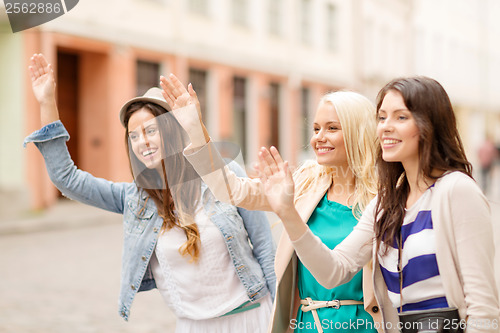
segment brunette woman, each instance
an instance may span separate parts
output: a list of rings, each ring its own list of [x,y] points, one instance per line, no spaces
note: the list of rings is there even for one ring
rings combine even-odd
[[[94,176],[76,168],[65,146],[69,136],[59,118],[55,98],[55,84],[52,68],[41,54],[36,54],[31,58],[30,70],[34,94],[40,104],[42,128],[29,136],[24,142],[34,142],[44,157],[50,178],[64,195],[75,200],[123,215],[124,237],[119,312],[123,318],[128,319],[132,302],[137,292],[157,288],[167,304],[177,317],[176,332],[208,333],[265,332],[270,315],[275,286],[275,277],[273,268],[274,250],[269,224],[263,212],[251,212],[217,201],[184,158],[182,151],[186,144],[184,132],[170,112],[170,105],[163,99],[160,88],[151,88],[142,96],[131,99],[120,110],[120,120],[125,129],[125,137],[134,183],[114,183]],[[231,169],[244,177],[243,171],[232,162]]]
[[[438,81],[425,77],[410,77],[392,80],[379,92],[377,104],[377,132],[380,143],[377,162],[380,183],[377,197],[368,205],[360,221],[351,234],[333,250],[324,245],[303,222],[293,203],[293,179],[284,161],[276,150],[262,151],[261,160],[262,181],[266,184],[269,203],[282,219],[299,258],[320,283],[326,287],[333,287],[347,281],[372,258],[374,267],[373,286],[384,320],[383,328],[388,331],[416,332],[418,328],[434,332],[439,325],[447,332],[499,332],[499,305],[493,265],[494,249],[490,209],[487,200],[472,177],[472,168],[466,157],[456,124],[455,116],[448,95]],[[415,315],[426,316],[426,321],[417,321]],[[436,317],[451,316],[439,322]]]

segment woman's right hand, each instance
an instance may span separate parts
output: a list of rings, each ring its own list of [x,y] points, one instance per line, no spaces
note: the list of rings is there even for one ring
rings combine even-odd
[[[55,100],[55,83],[53,70],[50,64],[46,60],[43,54],[34,54],[31,58],[29,67],[30,75],[32,82],[32,88],[35,96],[37,100],[41,105],[44,104],[49,103]]]
[[[53,122],[59,120],[59,116],[56,103],[55,94],[55,83],[53,69],[42,54],[35,54],[30,58],[29,70],[32,83],[32,87],[35,97],[40,105],[41,126],[44,126]]]

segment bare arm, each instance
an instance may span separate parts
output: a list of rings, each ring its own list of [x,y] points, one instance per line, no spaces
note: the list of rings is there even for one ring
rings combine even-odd
[[[40,105],[41,123],[42,127],[55,121],[60,120],[55,98],[55,83],[53,70],[51,65],[50,65],[42,54],[34,54],[31,58],[29,67],[30,75],[32,82],[32,88],[35,96]]]

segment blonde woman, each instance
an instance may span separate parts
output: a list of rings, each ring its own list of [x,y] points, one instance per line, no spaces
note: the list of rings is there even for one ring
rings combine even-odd
[[[499,333],[500,308],[495,276],[494,258],[495,248],[490,208],[487,200],[472,177],[472,167],[467,159],[457,127],[454,111],[448,95],[439,82],[427,77],[418,76],[394,79],[381,89],[377,99],[378,134],[380,145],[377,156],[379,183],[378,194],[367,207],[354,231],[332,251],[303,224],[300,211],[293,208],[293,179],[287,166],[276,150],[261,152],[260,168],[270,204],[283,221],[288,234],[300,259],[323,286],[332,287],[342,284],[371,260],[374,268],[372,282],[383,319],[383,328],[386,332],[405,333],[441,332],[448,333]]]
[[[341,91],[326,94],[319,103],[312,126],[313,132],[310,143],[316,155],[316,161],[308,161],[295,171],[294,178],[296,186],[295,205],[303,220],[307,222],[313,233],[332,249],[352,231],[365,207],[376,193],[377,180],[374,165],[377,142],[376,135],[375,109],[373,104],[363,96],[353,92]],[[288,236],[284,232],[277,248],[275,267],[278,284],[270,331],[275,332],[331,332],[337,330],[348,332],[355,331],[376,332],[372,317],[377,318],[378,308],[370,288],[363,287],[363,275],[370,277],[369,266],[344,285],[331,289],[326,289],[319,284],[296,256]],[[237,177],[225,164],[209,138],[200,116],[198,99],[191,85],[186,89],[173,74],[167,78],[162,77],[161,82],[165,98],[174,109],[185,108],[177,111],[175,115],[190,137],[191,145],[185,152],[185,156],[218,199],[251,210],[271,210],[264,187],[260,180]]]

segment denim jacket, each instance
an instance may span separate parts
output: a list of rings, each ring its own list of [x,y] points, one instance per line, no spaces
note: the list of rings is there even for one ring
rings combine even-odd
[[[66,197],[97,207],[123,215],[124,236],[119,304],[119,315],[128,320],[131,305],[137,292],[157,288],[149,263],[154,251],[163,222],[157,213],[157,209],[153,200],[146,200],[147,193],[138,189],[135,183],[115,183],[92,175],[77,168],[71,159],[65,143],[70,138],[61,121],[56,121],[29,135],[24,141],[25,147],[28,142],[34,142],[44,157],[48,173],[53,183]],[[246,210],[217,201],[206,185],[202,182],[201,197],[206,214],[222,233],[236,272],[251,301],[255,301],[270,293],[274,300],[275,291],[274,254],[275,250],[269,224],[266,216],[263,212]],[[236,174],[244,175],[244,171],[233,161],[231,166]]]

